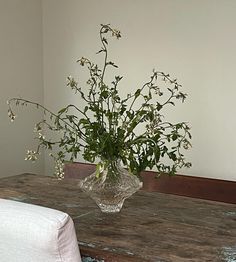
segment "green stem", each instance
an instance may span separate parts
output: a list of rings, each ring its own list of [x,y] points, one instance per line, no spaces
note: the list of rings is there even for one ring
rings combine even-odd
[[[9,104],[13,101],[18,101],[18,102],[20,101],[27,104],[30,104],[34,105],[38,108],[40,108],[44,111],[48,112],[50,115],[55,117],[56,118],[57,118],[61,121],[67,126],[71,128],[74,132],[78,132],[77,131],[74,126],[73,126],[62,118],[56,114],[46,108],[38,103],[30,101],[25,99],[19,98],[13,98],[9,100]],[[76,128],[78,128],[80,132],[82,132],[78,127]]]

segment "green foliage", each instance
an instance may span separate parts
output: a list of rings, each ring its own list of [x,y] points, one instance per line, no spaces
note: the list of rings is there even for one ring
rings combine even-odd
[[[188,149],[191,145],[189,141],[191,138],[190,129],[186,122],[174,124],[166,121],[162,113],[164,108],[168,106],[175,106],[176,100],[185,101],[187,95],[180,91],[181,87],[178,83],[176,79],[172,79],[169,74],[158,71],[153,71],[148,81],[132,93],[125,97],[121,97],[118,85],[123,78],[118,75],[114,76],[114,80],[110,83],[106,83],[105,78],[106,71],[108,67],[118,68],[116,64],[108,60],[108,39],[109,35],[116,37],[118,40],[121,36],[120,31],[111,28],[110,25],[101,25],[100,32],[100,37],[102,48],[96,53],[104,56],[104,62],[101,68],[96,64],[92,63],[89,59],[83,57],[77,61],[82,66],[87,68],[89,74],[89,78],[86,83],[87,87],[83,89],[73,77],[67,77],[68,83],[66,85],[76,92],[87,105],[82,109],[76,106],[71,104],[54,113],[39,104],[20,98],[12,98],[9,102],[9,116],[13,121],[15,117],[11,107],[11,103],[15,102],[16,105],[23,105],[32,104],[43,110],[46,118],[36,124],[36,131],[40,135],[36,138],[39,140],[38,148],[35,151],[30,151],[30,156],[33,160],[32,152],[36,155],[39,154],[41,146],[49,150],[58,145],[58,153],[56,160],[60,162],[65,161],[69,154],[70,161],[75,160],[80,152],[86,161],[95,162],[97,158],[107,161],[112,161],[117,159],[121,159],[124,165],[134,174],[139,174],[143,169],[156,167],[159,173],[163,173],[175,174],[178,168],[185,167],[190,167],[190,163],[186,162],[181,149]],[[47,140],[40,132],[45,128],[62,134],[58,141]],[[142,125],[143,129],[141,133],[136,130],[139,125]]]

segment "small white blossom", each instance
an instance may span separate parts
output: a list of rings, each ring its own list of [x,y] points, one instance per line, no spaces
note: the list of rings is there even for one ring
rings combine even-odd
[[[15,119],[16,117],[16,116],[12,111],[10,108],[8,111],[8,115],[12,123]]]
[[[112,36],[116,36],[116,37],[118,40],[121,36],[121,32],[119,30],[115,29],[113,29],[112,32]]]
[[[36,133],[42,131],[41,127],[39,125],[35,125],[34,130],[32,130]]]
[[[84,58],[83,56],[79,61],[81,66],[84,66],[88,61],[88,59]]]
[[[37,160],[37,156],[40,154],[38,152],[31,150],[27,150],[27,151],[26,155],[25,160],[31,160],[33,162]]]
[[[94,82],[90,79],[88,79],[86,83],[89,85],[92,85],[93,83]]]
[[[67,86],[70,86],[72,89],[77,87],[78,84],[73,77],[70,76],[68,77],[67,78],[68,81]]]
[[[39,139],[44,140],[45,140],[45,136],[41,133],[39,131],[38,137]]]
[[[187,150],[188,149],[191,147],[191,144],[187,141],[186,140],[183,144],[183,148]]]
[[[64,170],[64,166],[65,166],[63,161],[59,159],[58,159],[56,160],[55,161],[55,174],[58,179],[61,180],[64,178],[64,173],[65,175]]]

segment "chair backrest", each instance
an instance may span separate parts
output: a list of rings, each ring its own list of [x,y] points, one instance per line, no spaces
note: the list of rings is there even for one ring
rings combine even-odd
[[[69,215],[60,211],[35,205],[18,202],[10,200],[0,199],[0,261],[3,262],[81,262],[81,258],[76,236],[73,222]]]

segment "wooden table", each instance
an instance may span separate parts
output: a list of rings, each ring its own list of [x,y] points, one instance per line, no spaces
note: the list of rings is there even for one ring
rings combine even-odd
[[[109,262],[180,262],[216,262],[220,261],[231,262],[236,262],[236,205],[196,199],[166,194],[140,191],[126,201],[121,212],[117,214],[102,214],[93,201],[80,191],[77,185],[78,181],[74,179],[59,181],[51,177],[23,174],[18,176],[9,177],[0,179],[0,197],[30,203],[36,204],[61,210],[70,214],[74,221],[79,245],[82,254],[104,259]]]

